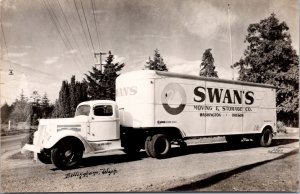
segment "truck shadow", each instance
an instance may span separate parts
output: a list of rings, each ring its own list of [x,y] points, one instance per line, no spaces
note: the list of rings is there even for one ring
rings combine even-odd
[[[170,188],[165,191],[173,191],[171,192],[178,191],[194,191],[200,189],[205,188],[218,183],[223,180],[227,179],[236,174],[244,172],[250,170],[254,168],[268,163],[277,160],[285,158],[289,156],[297,154],[300,150],[294,150],[278,157],[264,161],[258,162],[256,163],[243,166],[226,171],[217,173],[217,174],[208,177],[197,181],[192,183],[185,184],[171,188]],[[222,191],[225,192],[227,191]]]
[[[242,142],[238,144],[233,145],[225,142],[219,143],[193,145],[188,146],[185,150],[183,150],[179,148],[175,148],[171,150],[169,158],[170,157],[176,157],[180,156],[185,155],[200,153],[213,153],[217,152],[230,151],[248,149],[259,147],[255,142],[251,141],[245,141],[247,142]],[[280,145],[284,145],[300,141],[297,139],[274,139],[272,145],[270,146],[271,148]]]
[[[201,153],[211,153],[236,150],[247,149],[258,147],[254,142],[251,141],[247,142],[243,142],[239,144],[235,145],[231,145],[226,143],[227,142],[217,143],[207,144],[191,145],[187,147],[183,150],[178,147],[172,148],[167,158],[172,158],[179,157],[185,155]],[[124,153],[125,154],[106,155],[96,156],[92,156],[87,158],[83,158],[78,167],[79,168],[83,168],[101,165],[112,164],[124,163],[137,161],[142,160],[148,157],[144,151],[142,151],[137,154],[133,156],[128,155]],[[298,139],[274,139],[273,143],[271,147],[277,146],[279,145],[283,145],[299,141]]]
[[[146,154],[143,152],[141,152],[133,156],[125,154],[111,155],[93,156],[87,158],[83,158],[80,163],[79,168],[83,168],[88,167],[101,165],[108,164],[114,164],[131,162],[141,160],[141,159],[146,157]]]

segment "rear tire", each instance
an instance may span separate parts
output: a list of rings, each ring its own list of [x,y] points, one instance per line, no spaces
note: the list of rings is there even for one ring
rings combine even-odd
[[[45,164],[51,164],[52,163],[51,160],[51,156],[44,151],[41,151],[41,152],[37,154],[37,158],[38,156],[39,161]]]
[[[267,147],[271,145],[272,143],[272,135],[273,137],[271,129],[268,128],[264,130],[258,137],[257,142],[258,142],[260,146],[265,147]]]
[[[148,150],[151,156],[151,157],[161,159],[159,158],[164,158],[169,153],[171,146],[170,142],[166,136],[162,134],[157,134],[153,136],[151,141],[150,142],[148,146],[149,150]]]
[[[145,150],[146,154],[150,157],[152,157],[151,152],[150,154],[150,149],[151,141],[152,137],[150,136],[148,136],[145,141]]]
[[[82,158],[83,152],[83,150],[81,146],[77,144],[71,143],[73,142],[66,140],[68,141],[63,141],[58,144],[57,146],[52,149],[51,154],[51,160],[54,165],[59,169],[63,170],[70,169],[74,168]]]

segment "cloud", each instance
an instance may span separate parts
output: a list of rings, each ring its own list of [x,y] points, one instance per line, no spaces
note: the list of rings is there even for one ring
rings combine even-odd
[[[68,54],[73,54],[78,53],[78,50],[77,49],[73,49],[66,52]]]
[[[114,62],[116,62],[123,63],[125,59],[124,57],[119,57],[118,55],[114,55]]]
[[[12,25],[12,23],[8,22],[2,22],[3,27],[11,27]]]
[[[29,45],[25,45],[24,48],[29,49],[33,47]]]
[[[28,55],[28,53],[27,52],[23,52],[21,53],[8,53],[6,56],[9,58],[15,58],[22,57]]]
[[[14,1],[10,1],[2,0],[0,2],[4,9],[14,10],[18,9],[16,7],[16,5]]]
[[[169,72],[179,73],[183,74],[192,75],[199,75],[200,67],[201,60],[196,60],[192,61],[186,60],[185,59],[173,56],[167,56],[169,57],[165,57],[165,62],[167,65],[169,69]],[[219,78],[226,79],[232,79],[232,69],[228,68],[220,67],[216,67],[216,70],[218,73]],[[237,72],[235,72],[235,79],[238,77]]]
[[[47,57],[47,58],[44,62],[44,64],[48,64],[46,65],[52,64],[58,61],[59,57],[55,56],[56,57]]]
[[[228,20],[227,7],[222,10],[212,5],[206,1],[192,1],[189,3],[185,3],[183,7],[184,12],[189,13],[186,17],[182,17],[181,20],[186,29],[191,33],[199,36],[203,38],[214,39],[222,41],[228,41],[227,35],[228,31]],[[237,17],[231,13],[231,26],[237,19]]]

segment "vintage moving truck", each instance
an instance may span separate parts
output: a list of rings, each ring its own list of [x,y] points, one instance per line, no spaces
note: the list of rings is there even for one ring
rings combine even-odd
[[[149,156],[155,158],[161,158],[168,155],[172,143],[185,147],[185,140],[197,137],[225,136],[228,143],[239,143],[243,138],[252,139],[262,146],[269,146],[272,141],[272,137],[276,132],[276,90],[275,86],[252,83],[178,74],[166,72],[144,70],[121,74],[116,81],[116,102],[107,100],[99,100],[83,102],[78,105],[74,118],[58,119],[41,119],[37,132],[35,132],[33,145],[26,144],[22,151],[26,150],[35,151],[40,161],[53,164],[60,169],[66,169],[74,167],[82,157],[84,152],[87,155],[121,148],[125,153],[132,154],[144,149]]]

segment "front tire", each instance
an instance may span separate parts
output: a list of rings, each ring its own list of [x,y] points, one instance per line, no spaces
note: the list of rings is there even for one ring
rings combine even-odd
[[[267,147],[271,145],[272,143],[272,139],[273,137],[271,129],[268,128],[266,129],[262,132],[263,133],[259,135],[257,140],[260,146],[265,147]]]
[[[155,135],[154,135],[149,143],[148,148],[150,150],[148,150],[151,157],[161,159],[159,158],[164,158],[169,153],[171,146],[170,142],[166,136],[162,134],[157,134]]]
[[[64,142],[60,142],[57,146],[52,149],[51,154],[51,160],[54,165],[58,168],[62,170],[71,169],[75,167],[82,158],[83,153],[83,149],[79,146],[69,141],[62,141]]]
[[[38,156],[39,161],[45,164],[51,164],[51,157],[49,153],[48,155],[45,151],[41,151],[41,152],[37,154],[37,158]]]

